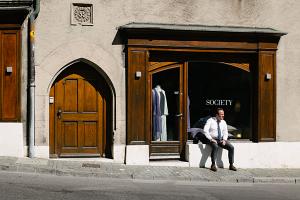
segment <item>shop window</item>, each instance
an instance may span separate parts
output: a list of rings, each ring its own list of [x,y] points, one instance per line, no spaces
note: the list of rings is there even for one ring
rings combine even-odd
[[[224,108],[225,114],[225,119],[228,125],[228,129],[235,139],[252,139],[251,121],[252,117],[251,92],[251,75],[250,70],[241,69],[239,68],[224,64],[209,62],[190,62],[188,66],[188,81],[189,115],[188,128],[196,127],[198,121],[208,116],[213,115],[214,110],[218,107]]]

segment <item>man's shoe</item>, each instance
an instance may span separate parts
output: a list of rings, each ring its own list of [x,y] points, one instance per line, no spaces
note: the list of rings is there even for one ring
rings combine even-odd
[[[237,168],[235,166],[231,165],[229,166],[229,170],[236,171],[237,171]]]
[[[216,165],[211,165],[211,169],[210,167],[211,171],[212,171],[216,172],[217,170],[217,169]]]

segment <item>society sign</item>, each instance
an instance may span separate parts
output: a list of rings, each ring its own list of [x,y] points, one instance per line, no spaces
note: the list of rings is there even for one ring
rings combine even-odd
[[[226,99],[206,99],[206,101],[205,105],[210,106],[231,106],[233,101],[234,100]]]

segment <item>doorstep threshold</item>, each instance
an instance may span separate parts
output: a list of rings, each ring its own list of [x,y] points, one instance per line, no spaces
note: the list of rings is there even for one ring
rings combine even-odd
[[[150,158],[150,160],[161,160],[176,159],[180,159],[180,156],[178,155],[151,155]]]
[[[113,159],[107,158],[97,157],[99,158],[93,157],[77,157],[69,158],[63,157],[65,158],[51,158],[50,160],[64,161],[79,162],[98,162],[113,163],[114,161]]]
[[[150,166],[164,166],[179,167],[189,167],[189,162],[177,160],[150,160],[149,163]]]

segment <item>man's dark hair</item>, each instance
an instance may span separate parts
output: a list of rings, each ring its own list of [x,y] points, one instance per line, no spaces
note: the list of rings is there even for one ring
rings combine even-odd
[[[215,110],[215,114],[218,115],[219,113],[219,111],[224,111],[224,109],[222,108],[218,108]]]

